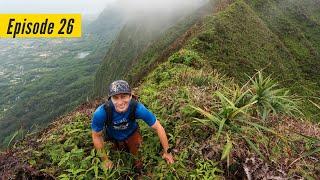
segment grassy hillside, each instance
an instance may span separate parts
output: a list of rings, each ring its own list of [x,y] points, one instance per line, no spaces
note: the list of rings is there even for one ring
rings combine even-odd
[[[26,54],[11,55],[11,58],[5,60],[2,65],[8,63],[25,68],[24,72],[8,71],[14,76],[22,74],[19,82],[15,85],[1,86],[0,91],[1,96],[0,103],[1,112],[0,119],[0,149],[5,148],[10,140],[16,132],[20,133],[15,137],[20,137],[27,132],[39,129],[44,128],[56,118],[71,111],[76,107],[90,98],[92,93],[95,69],[98,68],[106,49],[110,45],[105,41],[93,35],[87,36],[80,40],[63,41],[64,44],[44,44],[38,48],[23,49],[15,48]],[[91,52],[88,56],[82,59],[77,56],[82,52]],[[39,53],[47,53],[51,54],[45,58],[39,57]],[[21,40],[22,45],[28,46],[26,42]],[[40,44],[41,42],[34,42],[34,44]]]
[[[125,75],[126,79],[133,84],[137,83],[153,69],[159,65],[162,62],[166,61],[168,57],[181,48],[185,43],[195,32],[195,27],[199,23],[201,23],[201,18],[208,14],[212,13],[212,7],[209,5],[207,5],[201,8],[200,8],[195,12],[192,15],[188,16],[170,28],[158,38],[155,40],[138,55],[133,61],[131,66],[128,71]]]
[[[157,66],[145,65],[149,73],[144,75],[136,91],[142,101],[157,117],[167,132],[176,162],[172,165],[166,165],[159,155],[161,148],[158,138],[146,124],[139,122],[144,141],[142,149],[144,167],[142,175],[135,174],[132,168],[133,157],[127,153],[110,150],[110,143],[105,146],[117,169],[109,171],[102,168],[100,160],[93,149],[90,133],[90,119],[95,107],[101,100],[84,105],[68,115],[58,120],[44,131],[38,134],[30,136],[10,151],[0,156],[0,176],[27,177],[71,179],[84,179],[103,178],[122,179],[129,178],[152,179],[257,179],[282,179],[319,179],[320,169],[319,163],[320,155],[320,132],[319,125],[308,120],[314,118],[317,114],[303,107],[306,106],[301,88],[308,89],[307,95],[314,95],[319,89],[315,83],[317,79],[309,79],[305,77],[316,77],[314,73],[308,75],[305,70],[306,66],[298,57],[272,25],[265,21],[263,13],[281,6],[278,1],[249,1],[237,0],[220,12],[209,15],[186,32],[193,32],[179,45],[167,52],[157,51],[154,45],[143,51],[151,53],[141,54],[140,58],[149,57],[153,61],[161,60]],[[307,62],[317,63],[309,55]],[[293,7],[291,3],[300,3],[289,0],[287,5]],[[316,103],[314,107],[319,112],[320,106]],[[319,17],[316,13],[311,16],[315,19]],[[263,11],[255,8],[263,7]],[[289,39],[296,38],[292,35]]]
[[[320,38],[320,24],[319,17],[320,1],[316,0],[299,1],[295,0],[291,1],[268,1],[268,3],[260,1],[247,1],[257,13],[261,19],[263,19],[266,24],[282,42],[290,53],[297,64],[298,68],[301,72],[299,75],[303,80],[303,88],[299,87],[295,88],[296,92],[302,93],[306,95],[310,95],[319,96],[319,94],[314,92],[314,90],[319,88],[320,84],[319,80],[320,76],[320,60],[319,62],[320,54],[319,42]]]
[[[217,16],[207,16],[203,21],[198,20],[213,9],[208,5],[172,27],[161,36],[150,43],[150,39],[144,42],[150,44],[141,48],[137,43],[133,46],[128,44],[136,42],[130,39],[126,47],[122,46],[123,51],[119,52],[120,44],[127,39],[126,35],[121,36],[114,44],[115,51],[110,51],[96,76],[95,85],[95,92],[102,96],[106,94],[106,86],[112,80],[126,77],[132,84],[136,84],[160,63],[165,61],[171,55],[183,47],[188,39],[194,39],[187,45],[186,49],[196,49],[203,58],[208,61],[211,67],[216,68],[243,83],[247,77],[243,74],[252,75],[258,70],[264,69],[265,73],[272,74],[284,86],[288,87],[294,92],[302,96],[306,96],[310,98],[304,98],[305,103],[303,104],[309,119],[317,119],[318,112],[308,100],[319,102],[319,75],[320,70],[319,51],[320,29],[319,24],[319,4],[317,0],[299,1],[257,1],[249,0],[242,2]],[[213,1],[217,10],[233,1]],[[104,72],[108,72],[112,69],[118,73],[106,76]],[[129,34],[136,31],[130,30]],[[140,37],[138,35],[129,37]]]
[[[167,179],[201,179],[210,178],[214,179],[231,178],[237,179],[246,177],[256,179],[260,177],[272,178],[318,178],[320,168],[316,161],[319,157],[319,127],[309,122],[298,119],[295,113],[295,97],[286,94],[266,78],[258,76],[253,77],[253,81],[239,86],[235,81],[209,68],[202,68],[198,65],[204,61],[198,56],[194,56],[191,61],[186,60],[191,56],[180,56],[171,56],[169,62],[164,63],[155,69],[155,71],[148,75],[137,91],[140,95],[140,100],[148,106],[155,114],[166,129],[176,162],[172,165],[166,165],[159,155],[161,148],[158,138],[146,124],[139,122],[144,141],[141,151],[143,155],[144,168],[142,175],[137,175],[132,168],[133,157],[127,153],[110,150],[111,144],[106,144],[106,149],[115,164],[116,168],[111,171],[106,170],[101,167],[101,162],[92,145],[90,125],[90,117],[98,101],[80,107],[74,112],[60,119],[39,134],[28,137],[24,142],[17,144],[16,148],[0,157],[0,175],[14,177],[27,177],[52,179],[56,176],[60,179],[82,179],[105,178],[122,179],[126,178]],[[261,116],[264,108],[270,110],[263,120]],[[267,106],[263,107],[265,97],[265,102],[275,103],[272,108]],[[270,82],[273,87],[265,89]],[[186,61],[176,61],[178,57]],[[261,90],[268,93],[257,94]],[[264,98],[254,98],[260,96]]]
[[[240,82],[246,82],[247,75],[251,76],[258,70],[264,69],[267,74],[270,74],[279,81],[282,86],[287,87],[294,92],[303,97],[302,107],[307,111],[304,112],[310,120],[318,121],[318,110],[307,100],[311,100],[319,103],[319,68],[320,66],[318,45],[320,33],[320,27],[317,21],[319,6],[315,1],[282,1],[273,1],[268,1],[238,1],[217,16],[208,16],[191,29],[180,39],[164,50],[153,48],[162,45],[160,41],[147,49],[137,58],[140,62],[127,77],[135,83],[156,66],[159,62],[163,62],[174,52],[178,50],[183,46],[188,50],[194,50],[213,68],[218,69],[229,76],[233,77]],[[230,1],[217,1],[216,6],[223,4]],[[184,44],[187,39],[192,39],[188,44]]]

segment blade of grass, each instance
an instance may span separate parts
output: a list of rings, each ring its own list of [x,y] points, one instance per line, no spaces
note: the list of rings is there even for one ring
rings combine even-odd
[[[190,107],[194,109],[211,120],[217,125],[219,126],[220,122],[220,120],[213,115],[208,112],[207,112],[202,109],[198,107],[195,107],[190,105]]]
[[[255,144],[248,138],[244,136],[242,136],[251,148],[263,159],[265,159],[265,158],[261,152]]]
[[[239,121],[255,127],[266,131],[272,133],[276,135],[278,135],[278,133],[277,133],[273,130],[264,126],[260,125],[256,123],[251,122],[242,120],[237,120]]]
[[[319,109],[320,109],[320,105],[317,104],[310,100],[309,100],[311,103]]]
[[[242,108],[239,108],[234,112],[231,114],[231,117],[234,118],[238,113],[242,112],[244,115],[245,113],[243,110],[251,106],[257,102],[258,101],[255,101],[253,102],[241,107]]]
[[[9,147],[16,136],[18,135],[19,131],[18,129],[13,135],[7,145],[7,147]]]
[[[222,156],[221,155],[221,160],[223,160],[228,156],[229,156],[230,153],[232,148],[232,142],[230,140],[228,134],[227,136],[227,142],[223,149]]]
[[[233,107],[235,107],[234,103],[230,101],[227,97],[224,96],[221,92],[217,91],[215,94],[219,97],[222,102],[223,100],[227,102],[227,103]]]
[[[218,131],[217,135],[216,139],[217,137],[217,141],[218,140],[221,133],[226,120],[227,119],[222,119],[220,122]]]

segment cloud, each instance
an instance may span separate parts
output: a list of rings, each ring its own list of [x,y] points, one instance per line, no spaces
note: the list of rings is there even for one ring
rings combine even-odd
[[[113,2],[117,0],[0,0],[0,13],[73,13],[92,14],[96,14],[101,12],[107,4],[108,4]]]
[[[119,0],[120,4],[120,5],[124,10],[127,14],[143,13],[163,12],[163,13],[182,10],[185,9],[193,9],[198,7],[205,2],[207,1],[203,0]]]

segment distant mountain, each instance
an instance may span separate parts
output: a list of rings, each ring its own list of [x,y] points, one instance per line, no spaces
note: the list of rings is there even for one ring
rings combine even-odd
[[[124,25],[124,14],[123,10],[122,10],[119,5],[117,0],[116,2],[109,4],[108,5],[93,22],[91,22],[88,28],[88,33],[98,34],[100,35],[104,35],[110,38],[114,38],[114,35],[116,35]]]
[[[93,147],[90,126],[93,110],[106,99],[102,98],[84,104],[68,114],[58,119],[44,130],[36,134],[32,134],[15,144],[14,137],[8,142],[13,144],[12,148],[0,155],[0,176],[13,178],[64,179],[128,179],[132,178],[153,179],[320,179],[319,152],[320,133],[319,122],[320,101],[319,97],[320,11],[320,0],[213,0],[208,4],[180,20],[172,21],[172,24],[160,23],[166,28],[156,29],[153,21],[142,22],[141,18],[125,24],[104,60],[95,78],[95,93],[99,96],[106,96],[106,87],[108,82],[116,78],[130,79],[139,98],[156,116],[166,130],[175,160],[175,164],[167,165],[159,155],[162,149],[156,134],[144,122],[138,121],[144,142],[140,151],[143,157],[144,168],[141,174],[135,173],[132,167],[133,158],[126,153],[116,152],[106,144],[106,149],[115,165],[114,169],[108,171],[102,168],[99,156]]]
[[[180,27],[176,27],[176,32],[172,29],[173,32],[166,43],[162,45],[163,47],[167,46],[176,38],[194,23],[197,18],[199,18],[199,9],[206,1],[195,1],[193,2],[199,2],[194,6],[190,6],[195,4],[183,3],[183,1],[177,1],[182,3],[180,6],[170,7],[166,9],[161,9],[164,7],[158,9],[154,7],[149,10],[142,9],[145,7],[135,7],[138,9],[126,9],[125,14],[126,16],[124,25],[108,52],[96,74],[94,93],[95,96],[104,96],[106,92],[106,86],[113,80],[122,78],[130,71],[132,66],[137,62],[133,61],[146,49],[155,41],[162,36],[168,29],[184,19],[186,19],[183,25],[181,23]],[[125,1],[121,6],[127,7],[130,2]]]

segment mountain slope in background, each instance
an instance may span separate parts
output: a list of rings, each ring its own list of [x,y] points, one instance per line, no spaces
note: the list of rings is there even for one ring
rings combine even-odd
[[[100,35],[105,38],[114,40],[116,35],[119,33],[124,24],[125,18],[124,13],[117,1],[116,2],[109,4],[95,20],[88,25],[88,33],[90,33]]]
[[[313,83],[318,80],[316,73],[305,73],[301,67],[305,67],[312,72],[312,67],[306,67],[307,61],[298,61],[296,56],[292,52],[293,50],[283,42],[279,35],[270,28],[268,26],[248,4],[244,4],[239,7],[232,6],[234,9],[230,8],[229,11],[223,13],[218,17],[207,17],[203,26],[199,28],[202,31],[192,41],[187,47],[187,49],[196,49],[200,56],[207,60],[212,68],[218,69],[239,81],[243,82],[247,80],[247,75],[252,76],[258,70],[264,69],[264,72],[266,72],[279,80],[281,85],[289,88],[294,92],[302,96],[308,95],[317,96],[319,86]],[[315,120],[317,110],[307,101],[302,105],[308,110],[304,112],[309,114],[309,118]],[[263,1],[267,3],[273,2],[272,5],[277,5],[275,1]],[[313,63],[319,63],[314,58]],[[313,82],[309,80],[311,78]]]
[[[309,27],[297,22],[287,28],[294,28],[294,32],[308,38],[301,40],[301,44],[294,40],[295,35],[283,35],[284,31],[276,32],[274,25],[264,20],[267,11],[277,17],[275,10],[287,18],[298,17],[303,13],[290,12],[296,16],[283,15],[283,5],[288,8],[298,7],[303,9],[313,6],[310,16],[315,22],[319,21],[315,1],[281,1],[271,0],[263,1],[224,0],[216,1],[214,13],[200,19],[177,38],[166,48],[156,48],[156,40],[134,59],[139,64],[141,59],[148,57],[159,65],[155,66],[146,62],[144,68],[150,68],[146,72],[139,71],[133,73],[144,74],[134,81],[141,83],[135,89],[141,100],[154,113],[166,129],[176,162],[169,167],[160,157],[161,146],[157,137],[145,124],[140,123],[144,143],[142,149],[144,168],[143,173],[138,177],[131,168],[133,158],[127,154],[110,150],[108,143],[106,148],[117,168],[110,172],[101,168],[99,159],[93,147],[91,138],[90,119],[95,108],[102,99],[84,105],[66,116],[59,119],[45,130],[35,135],[31,135],[0,157],[0,175],[8,177],[37,177],[50,179],[57,176],[62,179],[123,178],[132,177],[157,179],[166,178],[195,179],[216,178],[239,179],[280,178],[298,179],[303,178],[318,179],[320,174],[319,155],[320,130],[318,124],[312,123],[310,119],[316,121],[317,112],[313,114],[311,106],[289,94],[281,87],[286,87],[300,95],[317,95],[319,88],[317,84],[316,73],[308,74],[312,69],[308,70],[310,63],[316,64],[317,48],[317,36],[308,37],[303,30]],[[315,52],[307,54],[306,65],[295,51],[303,48],[294,49],[287,41],[295,43],[304,48],[306,43]],[[307,31],[316,31],[320,28],[316,26]],[[299,85],[309,91],[299,91]],[[159,37],[158,40],[161,44],[165,37]],[[269,73],[272,78],[262,76]],[[320,109],[319,103],[312,99]],[[272,79],[279,81],[278,86]],[[263,69],[263,74],[256,72]],[[299,110],[307,115],[302,115]]]
[[[184,23],[174,29],[175,34],[171,34],[167,41],[162,46],[163,49],[167,46],[190,26],[193,24],[195,19],[199,16],[197,11],[195,11],[194,7],[187,3],[182,3],[181,7],[178,6],[174,7],[169,7],[166,9],[154,9],[154,11],[141,11],[138,16],[134,15],[126,18],[126,22],[124,26],[113,43],[111,48],[108,52],[96,74],[94,86],[94,92],[95,96],[101,97],[105,95],[108,84],[113,80],[122,78],[132,69],[132,64],[136,63],[135,58],[151,45],[151,43],[160,37],[162,37],[164,32],[166,31],[180,20],[186,16],[190,17]],[[202,5],[204,3],[200,3],[198,7]],[[194,19],[193,22],[190,18]]]
[[[144,43],[138,40],[141,36],[131,34],[135,32],[144,32],[132,30],[128,31],[123,30],[106,57],[96,75],[94,88],[95,96],[101,97],[105,95],[108,84],[113,80],[126,78],[131,84],[136,84],[161,62],[165,60],[182,46],[193,34],[198,33],[198,38],[194,40],[193,48],[198,49],[207,59],[212,67],[219,69],[224,72],[242,82],[246,79],[245,72],[249,75],[253,75],[257,70],[264,69],[268,74],[272,73],[280,81],[282,85],[287,86],[294,92],[302,96],[308,96],[315,97],[319,96],[317,89],[319,89],[319,72],[318,67],[320,67],[318,41],[319,43],[319,14],[317,11],[319,4],[317,0],[303,2],[299,1],[251,1],[247,0],[245,7],[240,10],[227,15],[231,18],[224,18],[218,21],[213,20],[216,17],[209,17],[200,24],[195,25],[201,28],[191,27],[199,17],[206,15],[211,8],[207,5],[181,21],[169,29],[158,38],[146,38]],[[317,117],[317,110],[308,101],[302,106],[307,109],[306,113],[311,120]],[[217,5],[221,7],[231,1],[218,1]],[[106,76],[104,72],[113,72],[117,72]],[[314,101],[318,101],[316,98],[310,98]],[[136,40],[131,39],[137,36]]]

